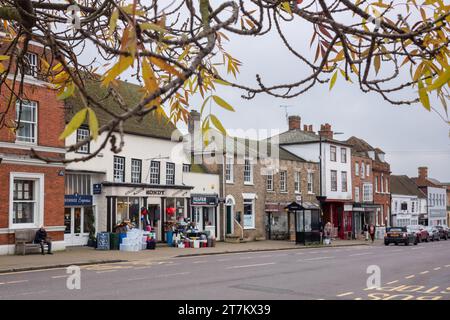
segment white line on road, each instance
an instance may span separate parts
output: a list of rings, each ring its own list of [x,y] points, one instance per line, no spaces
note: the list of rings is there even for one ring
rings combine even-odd
[[[179,275],[183,275],[190,274],[190,272],[179,272],[181,273],[166,274],[160,275],[155,278],[157,278],[170,277]]]
[[[410,276],[406,276],[405,279],[410,279],[415,277],[415,275],[408,275]]]
[[[216,261],[220,262],[232,260],[228,258],[226,259],[219,259]]]
[[[420,274],[425,274],[430,272],[428,271],[422,271],[424,272],[420,272]]]
[[[115,272],[119,270],[105,270],[103,271],[99,271],[95,272],[99,274],[100,273],[104,273]]]
[[[342,297],[350,295],[351,295],[355,292],[344,292],[346,293],[338,294],[337,297]]]
[[[353,300],[362,300],[362,298],[356,298]]]
[[[350,257],[355,256],[357,256],[368,255],[372,253],[356,253],[358,254],[353,254],[349,255]]]
[[[272,262],[270,263],[255,264],[249,265],[244,265],[228,267],[225,269],[232,269],[241,268],[256,267],[261,266],[272,265],[276,263],[274,262]]]
[[[62,275],[58,276],[53,276],[50,278],[56,279],[61,278],[65,278],[69,276],[70,275]]]
[[[18,281],[13,281],[5,282],[8,284],[14,284],[27,282],[30,280],[16,280]]]
[[[441,268],[442,267],[437,267],[432,270],[440,270]]]
[[[395,280],[387,283],[388,285],[391,284],[397,283],[399,280]]]
[[[193,264],[206,263],[209,261],[194,261]]]
[[[450,265],[445,265],[445,267],[450,267]]]
[[[315,258],[303,259],[297,261],[313,261],[327,259],[331,259],[336,257],[332,256],[326,256],[324,257],[319,257]]]
[[[424,247],[413,247],[415,248],[411,248],[411,250],[415,250],[424,249]]]
[[[266,258],[274,256],[272,255],[261,255],[263,256],[259,256],[259,258]]]
[[[300,252],[298,253],[294,253],[297,255],[301,255],[305,254]]]

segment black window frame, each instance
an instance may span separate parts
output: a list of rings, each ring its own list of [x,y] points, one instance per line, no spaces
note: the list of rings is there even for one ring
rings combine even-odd
[[[185,172],[191,172],[191,166],[192,168],[191,164],[185,164],[184,162],[182,171]],[[185,170],[185,168],[188,168],[188,171]]]
[[[131,177],[130,179],[131,183],[142,183],[142,160],[140,159],[135,158],[131,158],[131,164],[130,169]],[[134,182],[133,179],[133,161],[138,161],[139,163],[140,172],[139,173],[139,180],[138,182]]]
[[[77,127],[76,134],[76,143],[80,143],[78,142],[82,141],[78,139],[78,132],[80,129],[89,131],[88,132],[88,137],[90,137],[90,131],[89,126],[85,125],[83,125],[78,128]],[[90,140],[87,144],[87,152],[83,152],[79,151],[79,147],[75,152],[75,153],[82,154],[90,154]]]
[[[166,162],[166,180],[165,178],[166,185],[175,185],[176,170],[175,163],[171,162]],[[173,166],[173,183],[168,183],[168,173],[169,165]]]
[[[161,162],[159,161],[152,160],[150,164],[150,170],[149,179],[150,179],[149,183],[152,184],[157,184],[157,185],[161,184]],[[156,183],[152,183],[152,174],[151,170],[152,168],[152,164],[155,164],[153,163],[158,164],[158,182]]]
[[[337,162],[337,148],[336,146],[330,145],[330,161],[333,162]],[[334,159],[332,158],[332,154],[333,154],[332,150],[334,150]]]
[[[126,174],[126,158],[122,156],[117,156],[115,155],[113,159],[113,181],[116,182],[122,182],[124,183],[126,179],[125,180]],[[116,169],[114,168],[115,160],[116,158],[120,158],[123,159],[123,177],[122,181],[116,181],[115,175],[115,171]]]

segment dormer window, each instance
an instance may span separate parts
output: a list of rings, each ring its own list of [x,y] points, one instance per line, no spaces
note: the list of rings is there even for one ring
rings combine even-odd
[[[37,77],[38,65],[37,60],[38,62],[38,59],[37,54],[33,53],[26,53],[24,59],[24,71],[25,75],[28,75],[33,77]]]

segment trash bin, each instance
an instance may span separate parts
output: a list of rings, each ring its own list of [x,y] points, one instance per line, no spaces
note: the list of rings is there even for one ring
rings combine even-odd
[[[166,239],[169,246],[173,246],[173,231],[167,231],[166,234]]]
[[[119,234],[117,233],[110,233],[110,249],[113,250],[119,250],[119,242],[120,242],[119,238]]]

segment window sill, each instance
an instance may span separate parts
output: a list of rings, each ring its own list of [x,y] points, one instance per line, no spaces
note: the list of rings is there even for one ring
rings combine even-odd
[[[308,192],[308,195],[315,195],[315,193],[313,192]]]
[[[234,184],[234,181],[227,181],[224,183],[229,184]]]
[[[288,191],[280,191],[280,194],[288,194]]]
[[[244,182],[244,185],[253,186],[254,186],[254,183],[246,182]]]
[[[273,190],[266,190],[267,193],[275,194],[276,192]]]
[[[256,230],[256,228],[254,227],[245,227],[242,229],[247,230]]]

